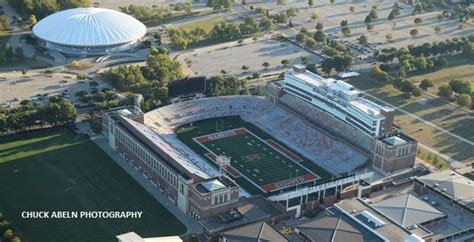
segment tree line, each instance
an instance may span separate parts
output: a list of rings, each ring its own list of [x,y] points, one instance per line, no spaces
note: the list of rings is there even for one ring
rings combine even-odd
[[[49,98],[49,104],[46,105],[42,104],[33,105],[30,99],[21,101],[20,106],[16,108],[12,108],[7,110],[3,109],[0,109],[0,131],[1,133],[27,130],[35,127],[54,126],[62,125],[75,120],[77,113],[77,111],[73,104],[68,100],[55,96]]]
[[[247,17],[241,24],[237,25],[232,23],[224,22],[218,23],[208,32],[204,29],[198,26],[189,31],[180,28],[168,30],[168,35],[171,41],[171,46],[176,49],[186,49],[188,45],[202,41],[214,41],[219,42],[237,40],[254,34],[260,31],[267,31],[271,29],[272,23],[270,19],[264,17],[257,23],[254,17]]]
[[[14,228],[12,227],[10,223],[6,221],[3,217],[3,215],[0,211],[0,241],[5,242],[21,242],[21,240],[19,234],[15,232]]]
[[[142,67],[135,65],[122,65],[117,68],[109,70],[101,74],[102,78],[110,83],[118,90],[124,92],[130,92],[142,94],[145,100],[145,110],[151,109],[161,104],[165,104],[169,102],[169,99],[167,95],[167,86],[169,82],[183,77],[183,74],[181,64],[169,57],[167,49],[161,48],[151,48],[149,56],[147,57],[146,66]]]
[[[34,15],[40,19],[45,17],[55,12],[66,9],[82,7],[89,7],[91,4],[90,0],[8,0],[8,3],[16,10],[21,14],[26,15]]]
[[[25,58],[23,50],[21,45],[19,45],[15,48],[12,47],[7,43],[8,44],[0,45],[0,65],[11,64],[13,64],[17,63],[21,61]]]

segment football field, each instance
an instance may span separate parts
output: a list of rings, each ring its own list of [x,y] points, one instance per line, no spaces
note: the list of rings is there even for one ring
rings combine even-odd
[[[196,122],[191,125],[186,125],[175,130],[179,139],[206,158],[216,166],[219,166],[218,156],[223,156],[230,159],[230,166],[224,166],[225,171],[238,183],[248,190],[249,184],[258,189],[258,193],[267,194],[294,187],[298,185],[307,184],[317,184],[330,178],[331,176],[328,172],[298,154],[294,152],[251,124],[244,121],[237,117],[230,117],[226,118],[213,119]]]
[[[296,155],[280,146],[274,146],[274,143],[267,142],[251,132],[244,128],[238,128],[215,133],[195,138],[195,142],[197,142],[210,152],[205,155],[216,163],[216,156],[225,156],[230,158],[231,169],[237,170],[239,172],[228,172],[237,177],[241,174],[246,178],[265,192],[272,192],[284,188],[312,181],[320,178],[298,163],[301,159]]]
[[[6,220],[13,224],[22,237],[22,241],[46,241],[50,242],[59,241],[117,241],[115,236],[119,234],[134,231],[145,237],[151,237],[173,235],[179,235],[186,232],[186,227],[182,224],[95,144],[87,138],[78,138],[71,132],[65,129],[49,129],[0,139],[0,211]],[[142,217],[138,219],[27,219],[21,217],[22,211],[143,211]]]

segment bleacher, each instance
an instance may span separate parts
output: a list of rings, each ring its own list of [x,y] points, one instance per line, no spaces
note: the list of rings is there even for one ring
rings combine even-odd
[[[360,152],[344,143],[334,139],[318,130],[303,120],[284,109],[273,104],[263,97],[249,96],[227,96],[223,97],[217,97],[205,98],[168,105],[149,112],[145,114],[145,123],[152,128],[178,151],[194,161],[201,163],[203,159],[178,140],[173,129],[185,124],[205,119],[229,116],[239,116],[246,121],[254,124],[303,156],[335,174],[345,174],[364,164],[367,158]]]

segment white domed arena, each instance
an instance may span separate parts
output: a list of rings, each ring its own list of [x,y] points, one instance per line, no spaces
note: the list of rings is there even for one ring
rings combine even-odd
[[[131,16],[114,10],[99,8],[76,8],[55,13],[43,19],[33,26],[33,35],[37,38],[40,45],[48,49],[55,50],[66,54],[79,55],[99,55],[127,51],[139,45],[146,33],[146,26]]]

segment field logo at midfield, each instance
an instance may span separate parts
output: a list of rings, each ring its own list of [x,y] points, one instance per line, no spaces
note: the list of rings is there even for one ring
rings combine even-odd
[[[261,160],[265,155],[266,154],[258,153],[254,153],[256,154],[252,154],[241,157],[246,161],[250,162],[255,161]]]

